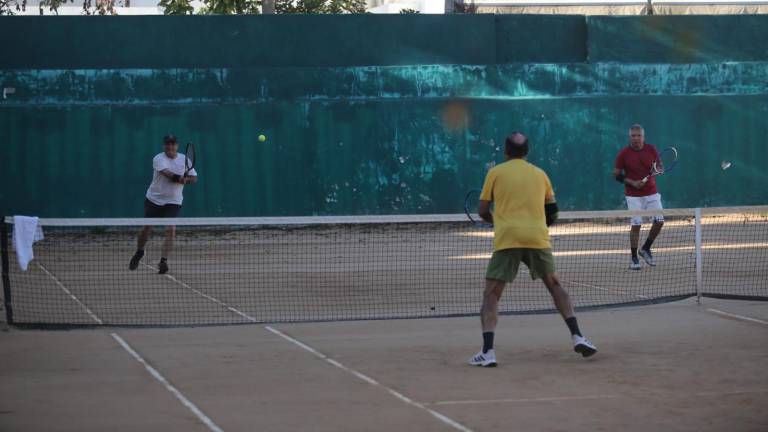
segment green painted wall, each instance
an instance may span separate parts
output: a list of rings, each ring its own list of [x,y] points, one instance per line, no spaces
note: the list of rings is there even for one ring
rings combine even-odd
[[[107,52],[68,46],[53,54],[48,44],[25,42],[32,54],[14,46],[0,60],[0,86],[14,86],[18,91],[0,103],[0,212],[56,217],[140,216],[143,197],[151,178],[151,157],[162,149],[159,138],[170,131],[198,145],[200,184],[186,188],[183,216],[435,213],[460,212],[465,191],[481,185],[487,163],[503,161],[503,137],[514,129],[529,133],[533,147],[530,159],[550,173],[562,208],[573,210],[624,208],[622,188],[608,176],[616,153],[626,142],[627,126],[638,121],[646,127],[648,141],[662,147],[674,144],[681,152],[680,167],[659,181],[667,207],[767,204],[768,176],[761,167],[768,156],[765,144],[768,127],[768,60],[755,41],[739,51],[742,61],[718,60],[682,63],[662,49],[638,45],[635,58],[620,58],[618,23],[628,19],[518,16],[366,17],[139,17],[37,17],[0,18],[0,37],[10,27],[51,25],[55,30],[29,33],[29,41],[71,33],[92,38],[96,28],[116,38],[101,37],[97,47],[134,34],[143,45],[123,50],[106,44]],[[314,40],[293,27],[270,27],[273,57],[257,55],[268,48],[245,43],[267,31],[252,24],[282,18],[292,25],[317,18],[341,24]],[[402,38],[388,44],[382,39],[367,43],[375,49],[361,51],[360,41],[394,23]],[[204,43],[181,31],[185,23],[223,39]],[[160,21],[177,37],[151,44],[150,34]],[[443,32],[455,34],[461,28],[470,40],[446,46]],[[246,39],[226,39],[226,26],[251,32]],[[331,39],[351,41],[347,48],[327,49]],[[90,24],[77,31],[67,27],[67,20]],[[453,122],[451,113],[466,113],[466,121]],[[718,167],[726,158],[735,164],[725,172]],[[216,52],[216,45],[227,40],[230,44]],[[267,143],[258,143],[257,135],[266,134]],[[713,55],[730,51],[706,48]],[[598,45],[597,33],[608,35]],[[646,30],[641,24],[624,28]],[[254,67],[255,58],[268,60]]]
[[[606,17],[602,16],[586,17],[588,32],[587,42],[590,62],[599,62],[608,61],[638,63],[682,63],[740,61],[765,61],[768,57],[768,15],[723,15],[711,16],[682,15],[670,16]]]
[[[75,16],[17,17],[0,17],[0,40],[14,42],[3,46],[0,69],[75,68],[188,68],[276,66],[301,67],[436,64],[489,64],[508,61],[541,61],[552,62],[585,61],[584,39],[586,31],[583,17],[573,16],[556,17],[472,15],[367,15],[169,16],[79,17]],[[534,37],[543,25],[548,37]]]
[[[680,63],[736,61],[762,61],[768,59],[768,15],[700,16],[639,16],[625,17],[529,15],[367,15],[178,16],[41,16],[0,17],[0,40],[6,41],[0,61],[0,69],[47,69],[56,68],[89,69],[140,68],[285,67],[370,66],[438,64],[551,63],[581,62]]]

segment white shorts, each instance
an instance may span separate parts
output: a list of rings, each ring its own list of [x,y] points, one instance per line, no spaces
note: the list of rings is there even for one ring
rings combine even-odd
[[[638,210],[663,210],[660,193],[650,195],[641,197],[626,196],[627,206],[629,211]],[[631,225],[636,226],[642,225],[644,217],[640,216],[630,218]],[[652,216],[654,221],[663,222],[664,220],[663,215]]]

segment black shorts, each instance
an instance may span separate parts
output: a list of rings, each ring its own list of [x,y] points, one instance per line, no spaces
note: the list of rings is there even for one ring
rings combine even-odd
[[[173,218],[178,217],[181,207],[181,205],[174,204],[158,205],[145,198],[144,207],[144,217],[149,218]]]

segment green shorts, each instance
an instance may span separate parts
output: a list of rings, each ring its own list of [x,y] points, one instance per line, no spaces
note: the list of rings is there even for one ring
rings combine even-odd
[[[533,280],[555,272],[555,261],[551,249],[510,248],[493,252],[491,259],[487,266],[486,279],[491,279],[504,281],[509,283],[514,280],[518,272],[520,262],[525,263],[529,270]]]

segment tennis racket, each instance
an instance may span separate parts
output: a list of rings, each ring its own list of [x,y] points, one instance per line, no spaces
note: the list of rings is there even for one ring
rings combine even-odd
[[[196,159],[195,146],[191,143],[187,143],[185,151],[185,168],[184,177],[187,177],[189,172],[194,168]]]
[[[481,190],[479,189],[471,189],[465,196],[464,209],[468,219],[472,222],[477,226],[484,227],[490,227],[491,225],[484,221],[480,217],[478,213],[478,207]]]
[[[642,182],[646,183],[650,177],[665,173],[671,171],[676,165],[678,158],[678,151],[673,147],[667,147],[660,152],[656,161],[654,161],[649,174],[643,178]]]

